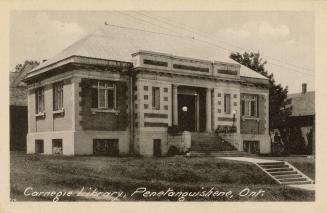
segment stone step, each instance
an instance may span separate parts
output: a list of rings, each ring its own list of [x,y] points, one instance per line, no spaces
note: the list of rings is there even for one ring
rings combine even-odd
[[[214,157],[218,158],[223,157],[243,157],[243,155],[226,155],[214,154],[216,155],[213,154],[211,155],[191,155],[188,157]]]
[[[274,176],[275,175],[286,175],[293,174],[297,174],[297,172],[295,171],[282,171],[278,172],[269,172],[270,174]]]
[[[194,146],[198,146],[202,147],[209,146],[220,146],[229,145],[227,143],[215,142],[209,142],[211,143],[207,142],[209,143],[193,143],[190,145]]]
[[[190,151],[189,156],[194,157],[226,157],[241,157],[246,155],[245,153],[236,151],[229,151],[213,152],[215,151],[209,152],[192,151]]]
[[[217,151],[205,152],[196,150],[192,150],[189,152],[194,153],[222,153],[226,154],[235,153],[239,153],[248,154],[246,152],[242,152],[233,150],[228,151],[224,150],[226,151]]]
[[[289,166],[284,164],[278,164],[274,165],[261,165],[261,167],[265,169],[278,168],[289,168]]]
[[[202,153],[193,154],[195,153],[190,153],[190,156],[207,156],[222,157],[241,157],[246,155],[234,153],[227,154],[217,153],[206,153],[200,154]]]
[[[236,151],[236,148],[228,142],[217,136],[211,133],[192,133],[191,136],[191,151],[196,151],[203,152],[205,153],[201,155],[208,155],[209,152],[213,152],[230,151]],[[194,152],[193,155],[195,154]]]
[[[292,185],[307,184],[312,184],[312,182],[307,180],[308,181],[295,181],[283,182],[282,184],[288,185]]]
[[[267,162],[265,163],[257,163],[261,166],[275,165],[283,165],[286,163],[282,162]]]
[[[279,183],[284,185],[299,184],[310,184],[314,182],[310,179],[311,178],[306,177],[303,173],[299,171],[289,163],[281,161],[277,161],[275,162],[271,162],[257,163],[258,166],[264,171],[270,175],[273,179]]]
[[[281,182],[285,182],[296,181],[307,181],[307,178],[303,177],[298,177],[296,178],[289,178],[277,179]]]
[[[272,173],[270,172],[275,172],[290,171],[295,171],[291,168],[277,168],[275,169],[265,169],[267,172]]]
[[[286,174],[284,175],[273,175],[274,177],[278,179],[289,178],[298,178],[303,176],[300,174]]]
[[[193,151],[208,152],[217,151],[215,152],[224,151],[236,151],[236,149],[228,148],[217,147],[203,148],[195,147],[191,147],[190,150]]]

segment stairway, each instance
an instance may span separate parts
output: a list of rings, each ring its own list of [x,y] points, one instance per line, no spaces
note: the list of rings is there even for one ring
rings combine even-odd
[[[191,148],[189,153],[188,156],[207,157],[226,157],[233,156],[231,157],[241,156],[245,156],[247,153],[237,151],[235,147],[228,142],[221,138],[211,133],[200,133],[196,132],[198,133],[192,133],[191,136]]]
[[[194,157],[240,157],[247,156],[247,153],[238,151],[234,150],[236,151],[197,151],[191,150],[187,156]]]
[[[303,174],[303,173],[287,162],[283,161],[277,161],[273,162],[268,162],[256,163],[256,165],[260,168],[267,174],[280,184],[286,185],[305,184],[313,184],[314,182],[312,179]]]

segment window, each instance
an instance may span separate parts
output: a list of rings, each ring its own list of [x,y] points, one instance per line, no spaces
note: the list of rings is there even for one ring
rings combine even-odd
[[[258,96],[256,95],[242,95],[241,102],[241,111],[242,115],[254,117],[258,117]]]
[[[35,153],[40,154],[40,153],[44,153],[44,141],[42,140],[35,140]]]
[[[57,83],[53,85],[53,110],[55,111],[64,109],[63,108],[63,83],[61,82],[59,83]]]
[[[117,103],[116,97],[117,99],[116,90],[116,86],[114,83],[101,81],[96,81],[92,86],[92,108],[105,109],[110,109],[112,110],[117,109]]]
[[[254,154],[256,154],[260,153],[260,145],[259,141],[243,141],[243,151],[246,152]]]
[[[63,152],[63,148],[62,139],[53,139],[52,142],[52,153],[55,154],[62,154]]]
[[[117,139],[94,139],[93,142],[93,154],[96,155],[101,155],[114,156],[118,156],[119,154],[119,140]]]
[[[231,95],[229,94],[225,94],[224,97],[224,111],[226,114],[230,114],[231,110]]]
[[[36,114],[43,113],[44,111],[44,88],[42,87],[43,88],[38,88],[35,90],[36,104]]]
[[[158,87],[153,87],[152,90],[152,108],[155,109],[159,110],[160,108],[160,88]]]

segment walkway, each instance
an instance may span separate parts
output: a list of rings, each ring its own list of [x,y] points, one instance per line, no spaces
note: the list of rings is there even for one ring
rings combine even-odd
[[[233,160],[246,162],[253,163],[268,163],[281,162],[279,161],[274,160],[262,159],[256,158],[242,157],[220,157],[218,158],[229,160]]]

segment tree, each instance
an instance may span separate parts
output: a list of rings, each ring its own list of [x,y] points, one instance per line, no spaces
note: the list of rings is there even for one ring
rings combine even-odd
[[[288,87],[282,88],[281,84],[277,84],[272,73],[269,74],[265,67],[265,65],[268,63],[260,57],[260,53],[246,52],[242,54],[237,52],[235,53],[231,53],[230,58],[243,65],[259,73],[268,78],[269,84],[269,124],[270,130],[275,129],[279,129],[282,138],[286,146],[285,148],[288,152],[288,135],[287,124],[289,112],[290,111],[284,110],[287,103],[287,99]]]
[[[12,87],[19,86],[23,86],[26,84],[21,81],[27,76],[28,72],[40,64],[38,61],[29,60],[25,60],[23,64],[17,64],[13,73],[13,79],[11,76],[10,85]]]
[[[23,64],[17,64],[15,67],[15,72],[19,72],[22,71],[22,70],[25,66],[30,65],[34,67],[40,64],[41,63],[35,60],[25,60]]]

